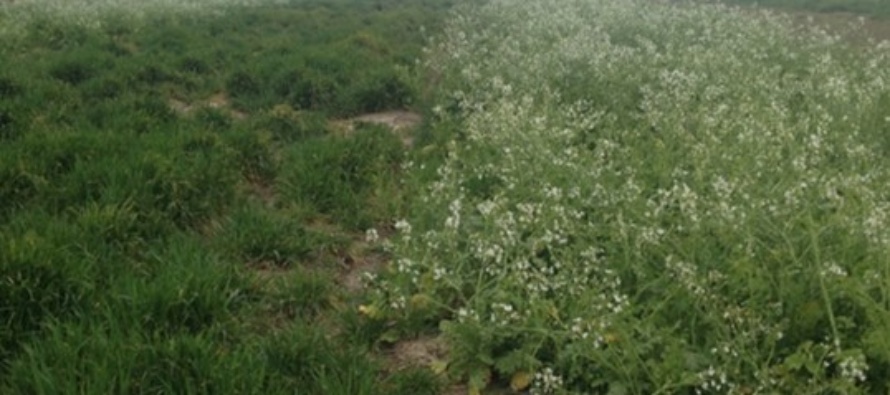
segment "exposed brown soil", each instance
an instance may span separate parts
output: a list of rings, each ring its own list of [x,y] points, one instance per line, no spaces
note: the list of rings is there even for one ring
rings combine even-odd
[[[331,121],[330,128],[336,133],[348,135],[354,132],[356,124],[361,123],[367,123],[385,126],[392,130],[402,141],[405,146],[409,147],[413,145],[413,138],[411,134],[412,130],[421,124],[422,120],[422,115],[413,112],[402,110],[395,110],[383,112],[365,114],[350,119]]]
[[[182,116],[186,116],[201,108],[209,108],[228,113],[234,119],[239,120],[243,120],[247,118],[247,114],[241,111],[231,108],[231,103],[226,93],[219,92],[206,99],[191,103],[175,98],[168,99],[168,107],[176,113]]]
[[[293,271],[292,269],[272,261],[261,261],[248,264],[248,267],[252,269],[252,272],[256,281],[262,285],[275,286],[283,285],[282,283],[287,280],[288,276],[293,275]]]
[[[266,184],[260,181],[250,180],[243,184],[247,191],[265,205],[271,207],[275,206],[278,200],[278,195],[273,185]]]
[[[190,114],[193,110],[193,106],[185,102],[175,98],[168,99],[168,107],[176,113],[181,115],[185,115]]]
[[[390,371],[397,371],[408,368],[429,367],[435,363],[439,363],[445,361],[448,352],[444,340],[439,337],[426,336],[415,339],[401,341],[393,345],[392,349],[386,353],[387,367]]]
[[[340,278],[340,282],[346,291],[353,293],[359,293],[363,288],[364,284],[363,279],[367,273],[376,273],[383,269],[387,261],[386,257],[379,253],[371,251],[365,246],[363,242],[356,242],[345,255],[342,260],[344,264],[344,271]]]
[[[387,112],[373,113],[359,116],[353,119],[353,121],[380,124],[385,125],[396,131],[400,131],[415,127],[421,123],[422,117],[418,114],[407,111],[391,111]]]

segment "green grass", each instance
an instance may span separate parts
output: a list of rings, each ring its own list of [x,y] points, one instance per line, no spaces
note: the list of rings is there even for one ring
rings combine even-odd
[[[890,171],[890,97],[887,47],[853,46],[789,16],[690,2],[631,0],[494,0],[456,5],[447,0],[142,1],[84,2],[22,0],[0,6],[0,248],[0,394],[437,394],[462,388],[470,393],[617,394],[887,393],[890,374],[890,264]],[[406,109],[425,115],[417,130],[394,133],[381,126],[343,121],[360,113]],[[875,16],[888,12],[883,3],[847,2],[843,10]],[[759,4],[834,11],[839,2],[763,2]]]
[[[403,156],[403,146],[399,138],[385,128],[377,126],[358,127],[353,138],[345,139],[316,139],[296,146],[285,154],[282,165],[283,170],[280,182],[282,195],[288,199],[311,207],[318,212],[331,216],[335,222],[343,224],[356,231],[362,231],[378,223],[384,222],[399,214],[399,185],[397,175]]]
[[[399,183],[404,146],[386,130],[369,127],[357,131],[354,138],[333,135],[329,122],[362,113],[420,106],[415,63],[424,40],[421,26],[434,31],[450,5],[449,1],[343,1],[257,2],[239,5],[221,1],[81,4],[21,2],[0,5],[0,154],[0,383],[0,393],[83,394],[131,393],[284,394],[403,394],[436,393],[440,379],[422,370],[391,372],[363,335],[370,323],[344,318],[361,296],[339,290],[342,256],[369,226],[382,226],[401,212]]]

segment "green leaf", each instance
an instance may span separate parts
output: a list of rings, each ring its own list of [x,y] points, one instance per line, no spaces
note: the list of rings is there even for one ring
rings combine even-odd
[[[386,343],[391,343],[389,344],[396,343],[400,339],[399,332],[395,329],[389,329],[380,336],[379,341]]]
[[[494,359],[489,353],[485,352],[480,352],[477,357],[477,359],[487,365],[491,366],[495,364],[495,360]]]
[[[525,349],[518,349],[520,350],[515,350],[502,357],[498,358],[494,365],[496,371],[504,375],[508,375],[525,370],[530,370],[538,365],[538,360]]]
[[[627,386],[624,384],[619,382],[617,383],[610,383],[609,386],[609,391],[608,389],[607,395],[625,395],[628,393]]]
[[[491,371],[486,368],[479,368],[471,372],[469,376],[469,386],[471,392],[475,391],[480,392],[485,389],[488,385],[490,381],[491,377]]]

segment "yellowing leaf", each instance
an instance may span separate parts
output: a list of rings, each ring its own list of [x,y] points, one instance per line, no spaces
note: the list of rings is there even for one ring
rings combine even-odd
[[[429,366],[432,371],[437,375],[441,375],[445,374],[446,371],[448,366],[448,363],[444,361],[439,360],[435,360],[431,362]]]
[[[410,303],[411,307],[419,310],[423,310],[430,306],[430,297],[424,294],[414,294],[410,299]]]
[[[376,319],[382,316],[381,312],[375,306],[369,305],[362,305],[358,307],[358,311],[369,318]]]
[[[523,390],[529,387],[532,381],[534,375],[529,372],[521,371],[513,375],[510,381],[510,386],[512,390],[518,392]]]

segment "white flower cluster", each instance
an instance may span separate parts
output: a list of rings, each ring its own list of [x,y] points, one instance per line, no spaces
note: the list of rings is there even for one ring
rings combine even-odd
[[[726,373],[711,366],[705,371],[698,373],[697,377],[701,383],[695,390],[696,395],[706,394],[729,393],[734,386],[727,378]]]
[[[563,381],[562,377],[554,373],[554,371],[550,368],[545,368],[540,372],[535,373],[530,392],[533,395],[548,395],[555,394],[563,385]]]
[[[525,328],[537,325],[568,343],[579,342],[606,368],[624,364],[608,358],[639,351],[626,344],[650,338],[609,343],[604,334],[626,327],[626,337],[662,332],[665,325],[684,328],[657,340],[703,354],[713,347],[721,366],[702,372],[700,390],[720,392],[733,388],[725,372],[733,372],[733,380],[753,387],[764,375],[743,361],[769,359],[788,328],[786,292],[791,283],[810,294],[833,293],[833,289],[819,289],[819,275],[845,279],[843,286],[860,285],[881,294],[880,280],[859,278],[857,265],[880,261],[890,250],[890,167],[885,159],[886,101],[890,78],[890,46],[877,46],[858,57],[838,52],[838,37],[815,28],[802,31],[786,17],[765,13],[757,15],[718,5],[673,5],[642,0],[492,0],[458,10],[439,39],[426,50],[426,67],[445,90],[437,99],[434,117],[445,125],[460,125],[459,137],[449,144],[435,182],[419,197],[414,234],[395,245],[397,278],[390,282],[389,295],[435,294],[452,304],[457,321],[484,319],[495,327]],[[852,362],[844,365],[852,378],[857,372]],[[712,340],[707,347],[693,344],[702,338]],[[848,251],[863,248],[866,258]]]
[[[847,355],[838,362],[838,366],[840,370],[841,377],[854,383],[860,382],[864,382],[867,378],[866,374],[868,370],[868,365],[863,354],[858,354],[856,355]]]

